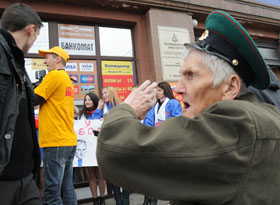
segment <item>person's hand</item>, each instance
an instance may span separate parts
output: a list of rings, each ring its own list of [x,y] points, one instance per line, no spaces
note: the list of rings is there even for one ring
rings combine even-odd
[[[100,110],[104,109],[104,105],[105,103],[104,99],[99,99],[98,104],[98,105],[97,109],[101,109]]]
[[[124,103],[125,103],[131,106],[135,111],[137,115],[138,119],[142,120],[145,116],[148,111],[155,105],[157,99],[156,98],[157,89],[156,91],[157,83],[155,83],[155,82],[151,84],[152,83],[148,80],[146,81],[140,85],[140,87],[131,92],[131,94],[125,99]]]

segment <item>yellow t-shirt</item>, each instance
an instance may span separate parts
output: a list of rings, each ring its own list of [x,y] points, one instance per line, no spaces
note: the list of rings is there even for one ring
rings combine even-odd
[[[39,141],[40,147],[52,147],[73,146],[77,145],[77,137],[74,131],[74,88],[68,74],[63,70],[53,70],[46,75],[42,82],[34,91],[38,95],[39,95],[47,101],[42,105],[40,106],[39,115]]]

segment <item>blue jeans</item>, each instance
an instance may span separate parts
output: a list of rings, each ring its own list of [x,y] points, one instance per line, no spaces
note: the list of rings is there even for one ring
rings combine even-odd
[[[73,160],[76,150],[76,146],[68,146],[64,147],[50,147],[44,148],[43,154],[44,172],[44,183],[45,181],[43,196],[43,203],[50,205],[77,205],[77,199],[75,191],[72,180],[73,170]]]
[[[120,187],[116,186],[112,184],[112,189],[114,193],[114,197],[116,202],[116,205],[128,205],[130,204],[129,199],[130,193],[124,189],[123,190],[122,188],[123,192],[120,191]]]

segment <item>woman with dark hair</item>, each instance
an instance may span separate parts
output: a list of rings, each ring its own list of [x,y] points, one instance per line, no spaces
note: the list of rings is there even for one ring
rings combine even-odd
[[[99,116],[100,114],[96,108],[97,108],[99,100],[98,96],[94,93],[87,93],[84,98],[84,105],[79,115],[79,119],[100,119],[101,116]],[[97,112],[96,114],[95,109]]]
[[[174,96],[171,88],[168,82],[159,82],[157,88],[157,102],[155,106],[148,112],[144,120],[143,124],[153,127],[159,126],[159,125],[167,119],[171,117],[181,116],[182,114],[182,110],[181,106],[179,102]],[[153,199],[146,197],[145,197],[143,205],[156,205],[157,203],[157,199]]]
[[[158,84],[158,88],[162,89],[160,91],[162,90],[165,96],[166,97],[170,99],[175,99],[173,92],[170,85],[168,84],[170,83],[165,82],[161,82]]]
[[[158,84],[157,91],[157,99],[158,99],[156,104],[147,114],[145,119],[144,120],[144,124],[153,127],[160,125],[162,122],[171,117],[181,116],[182,115],[182,111],[181,106],[179,102],[174,96],[171,88],[168,82],[162,82]]]
[[[87,167],[87,170],[89,178],[88,180],[89,182],[90,189],[94,199],[94,205],[105,205],[105,200],[104,196],[106,187],[106,183],[104,179],[101,176],[98,167]],[[94,93],[87,93],[84,98],[84,105],[79,115],[79,119],[100,119],[102,113],[97,109],[99,100],[98,96]],[[97,178],[100,192],[100,197],[97,197]]]

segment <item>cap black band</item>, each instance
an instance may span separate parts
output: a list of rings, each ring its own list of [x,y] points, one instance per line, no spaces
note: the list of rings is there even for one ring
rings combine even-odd
[[[203,40],[198,40],[195,44],[197,45],[196,48],[199,47],[198,49],[202,50],[209,54],[214,55],[218,57],[223,59],[230,64],[230,65],[238,74],[243,80],[246,84],[247,86],[252,83],[255,78],[255,76],[250,66],[247,62],[242,56],[234,47],[234,45],[231,45],[229,41],[226,40],[226,38],[217,33],[213,31],[209,31],[209,33],[208,37]],[[239,64],[235,65],[233,64],[233,60],[237,60]]]

